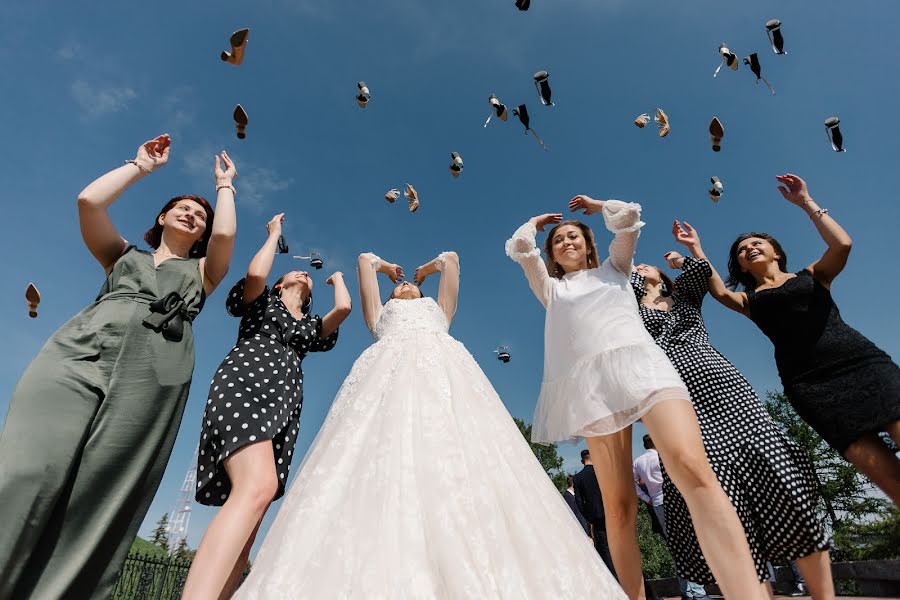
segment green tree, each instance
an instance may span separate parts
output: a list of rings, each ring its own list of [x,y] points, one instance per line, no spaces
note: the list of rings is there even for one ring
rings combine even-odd
[[[567,474],[562,470],[563,462],[563,458],[558,455],[557,446],[554,444],[539,444],[531,442],[532,426],[530,423],[526,423],[521,419],[514,417],[514,421],[531,448],[542,467],[561,493],[566,489],[566,480]]]
[[[831,528],[835,546],[834,557],[838,560],[855,560],[896,557],[900,550],[896,540],[900,539],[900,517],[887,500],[878,496],[872,483],[830,446],[804,421],[798,416],[783,393],[768,392],[766,406],[770,415],[783,429],[810,457],[814,465],[820,496],[819,514]],[[881,542],[894,539],[893,546]]]
[[[663,537],[653,532],[652,527],[652,519],[649,513],[650,508],[646,503],[638,501],[637,534],[640,551],[642,570],[648,579],[655,579],[666,578],[675,576],[674,564],[665,541]]]
[[[172,555],[175,560],[186,562],[191,562],[196,552],[190,549],[185,538],[181,538],[177,546]]]
[[[158,521],[154,530],[150,541],[155,545],[168,553],[168,543],[169,543],[167,530],[168,526],[168,514],[163,514],[161,518]]]

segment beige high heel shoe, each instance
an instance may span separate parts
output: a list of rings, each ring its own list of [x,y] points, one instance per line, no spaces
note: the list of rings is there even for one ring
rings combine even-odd
[[[228,62],[236,66],[241,64],[243,60],[247,42],[249,37],[249,28],[245,28],[234,32],[230,38],[231,52],[223,51],[220,56],[222,61]]]
[[[32,319],[38,316],[37,308],[41,300],[41,294],[33,283],[29,283],[25,291],[25,295],[28,307],[29,315]]]

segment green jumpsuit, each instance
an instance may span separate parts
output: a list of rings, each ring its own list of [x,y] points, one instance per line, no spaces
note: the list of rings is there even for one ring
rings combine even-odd
[[[128,551],[160,483],[180,425],[194,367],[194,349],[191,321],[199,313],[205,300],[198,259],[169,259],[155,268],[153,256],[132,246],[116,262],[97,299],[56,331],[22,375],[14,392],[0,439],[0,505],[4,519],[0,528],[0,599],[108,598]]]

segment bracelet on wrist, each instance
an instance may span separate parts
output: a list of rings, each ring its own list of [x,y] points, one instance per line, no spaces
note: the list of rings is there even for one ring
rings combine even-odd
[[[134,164],[142,173],[151,174],[152,170],[142,165],[133,159],[129,159],[124,161],[125,164]]]
[[[817,216],[821,218],[823,216],[829,213],[829,209],[825,208],[820,208],[816,210],[809,213],[810,218],[816,217]]]
[[[226,188],[231,190],[233,195],[236,195],[236,191],[232,184],[223,184],[221,185],[217,185],[216,190],[217,193],[222,189]]]

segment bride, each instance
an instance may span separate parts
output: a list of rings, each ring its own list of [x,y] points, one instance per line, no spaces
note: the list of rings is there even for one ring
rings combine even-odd
[[[358,267],[363,315],[376,340],[356,361],[338,393],[263,544],[249,576],[234,598],[246,599],[303,598],[499,598],[532,599],[589,597],[616,600],[626,598],[537,460],[483,372],[464,346],[447,333],[457,305],[459,262],[455,252],[445,252],[415,271],[416,285],[432,273],[441,272],[437,302],[423,295],[418,286],[406,281],[396,286],[382,307],[376,273],[386,273],[396,285],[404,276],[401,268],[369,253],[359,255]]]

